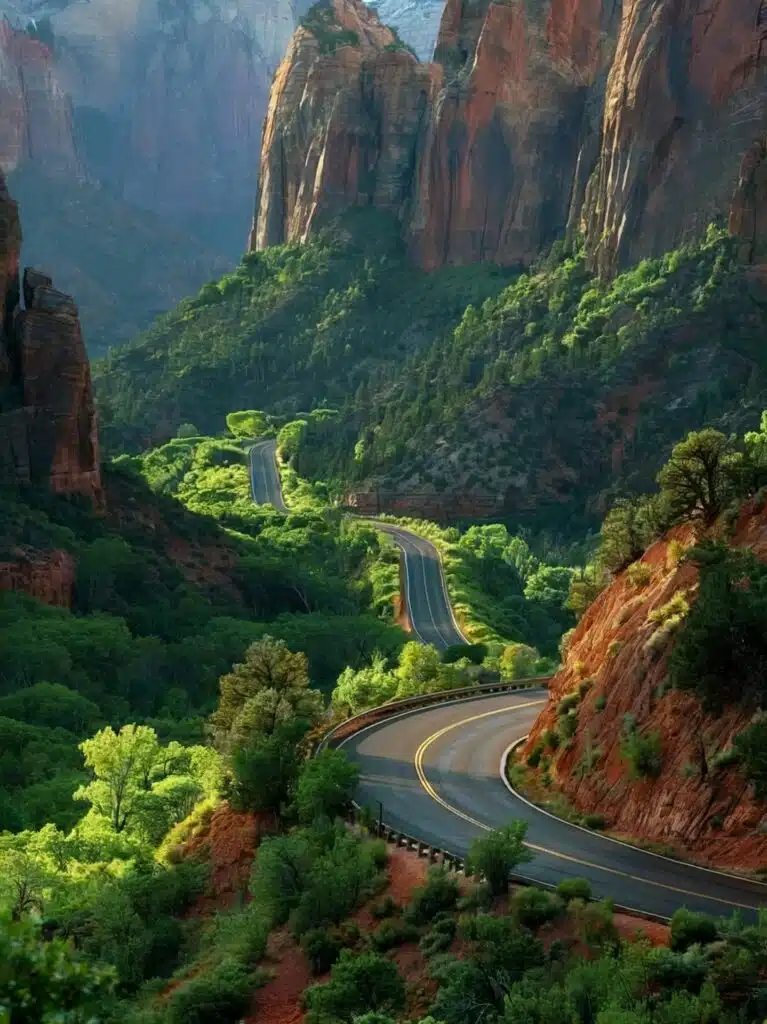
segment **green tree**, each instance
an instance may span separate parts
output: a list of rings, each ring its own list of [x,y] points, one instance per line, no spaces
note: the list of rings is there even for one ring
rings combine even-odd
[[[103,729],[92,738],[79,744],[86,764],[94,776],[93,781],[75,791],[74,798],[89,802],[96,813],[107,819],[115,832],[119,833],[124,830],[135,813],[138,805],[150,788],[152,775],[160,757],[160,748],[155,731],[147,726],[126,725],[117,733],[110,727]]]
[[[192,422],[186,422],[179,425],[176,432],[176,438],[181,439],[186,439],[200,436],[200,431]]]
[[[349,950],[343,950],[339,959],[332,968],[330,981],[324,984],[312,986],[305,992],[305,1002],[309,1011],[308,1024],[320,1024],[326,1020],[351,1022],[355,1016],[372,1011],[401,1010],[405,1004],[405,985],[394,963],[377,953],[365,953],[358,955]]]
[[[85,1024],[98,1019],[113,991],[115,978],[112,968],[94,967],[75,956],[70,946],[59,939],[43,941],[36,928],[27,923],[9,923],[0,917],[0,1020],[9,1024]]]
[[[440,655],[436,648],[431,645],[426,645],[411,641],[406,644],[401,651],[397,670],[398,684],[397,697],[402,698],[418,695],[439,688],[435,685],[439,674],[441,663]]]
[[[305,733],[305,725],[300,722],[288,722],[278,726],[270,736],[255,732],[244,742],[234,747],[231,758],[233,780],[230,803],[236,810],[277,813],[289,799],[298,776],[301,763],[300,759],[299,744]]]
[[[533,856],[524,844],[527,827],[527,822],[516,820],[499,829],[473,839],[469,849],[467,865],[470,871],[482,875],[486,880],[492,894],[496,897],[507,892],[509,888],[509,876],[516,867],[531,860]]]
[[[504,680],[511,681],[533,676],[536,663],[539,659],[539,654],[533,647],[520,643],[513,643],[504,648],[499,660],[499,667]]]
[[[755,794],[758,800],[767,798],[767,718],[760,718],[751,724],[742,732],[736,735],[733,741],[733,749],[743,765],[745,775],[754,785]]]
[[[256,730],[271,734],[280,723],[299,718],[311,723],[318,718],[322,710],[322,698],[320,693],[310,689],[307,660],[304,654],[291,652],[284,641],[265,635],[262,639],[250,645],[246,651],[244,662],[234,666],[232,672],[221,677],[219,706],[211,718],[214,739],[219,749],[227,750]]]
[[[350,762],[343,751],[334,749],[325,749],[314,758],[306,763],[298,779],[296,798],[296,806],[301,819],[308,822],[319,816],[333,817],[342,813],[349,804],[359,777],[359,768]]]
[[[712,525],[736,493],[736,484],[742,469],[742,454],[736,451],[732,440],[714,429],[709,428],[696,432],[692,432],[672,449],[671,457],[658,474],[657,479],[661,489],[661,497],[667,501],[670,511],[678,520],[698,520],[705,526]]]
[[[226,419],[227,428],[234,437],[244,439],[256,439],[262,437],[269,429],[267,417],[265,413],[259,410],[245,410],[243,411],[231,412],[227,414]]]
[[[387,668],[387,659],[376,651],[370,665],[357,670],[347,666],[339,677],[332,695],[332,704],[348,714],[356,714],[368,708],[384,704],[395,695],[399,683],[398,676]]]

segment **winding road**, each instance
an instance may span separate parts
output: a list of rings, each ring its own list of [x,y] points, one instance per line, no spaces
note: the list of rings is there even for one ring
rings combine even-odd
[[[443,703],[434,707],[405,712],[368,727],[341,742],[348,755],[361,768],[358,803],[376,808],[380,801],[386,824],[463,857],[473,837],[517,819],[526,820],[533,860],[520,870],[531,881],[553,884],[566,877],[587,877],[596,896],[612,898],[618,905],[668,919],[679,906],[719,916],[737,910],[747,919],[755,919],[759,907],[767,907],[767,884],[670,860],[572,825],[529,804],[509,787],[501,775],[502,760],[510,745],[525,736],[548,698],[546,690],[529,690]],[[419,639],[441,648],[465,641],[452,614],[436,549],[427,541],[393,524],[376,522],[378,528],[390,534],[403,552],[407,606],[412,627]],[[285,510],[275,460],[275,441],[257,443],[249,453],[254,500]]]

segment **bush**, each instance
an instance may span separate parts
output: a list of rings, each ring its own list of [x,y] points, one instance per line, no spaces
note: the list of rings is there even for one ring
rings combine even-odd
[[[558,721],[558,730],[560,739],[567,740],[574,736],[577,730],[578,716],[576,711],[572,711],[567,714],[560,717]]]
[[[572,878],[562,879],[557,886],[557,894],[567,903],[574,899],[580,899],[587,902],[591,899],[592,892],[590,883],[584,878]]]
[[[514,893],[512,904],[515,915],[519,923],[532,930],[536,929],[543,924],[560,916],[564,910],[564,903],[561,898],[542,889],[533,886],[520,889]]]
[[[328,1018],[334,1021],[351,1022],[354,1016],[370,1011],[400,1010],[405,1004],[405,985],[394,963],[376,953],[365,953],[357,955],[345,949],[332,969],[330,981],[324,984],[311,986],[305,993],[304,1000],[308,1011],[307,1024],[323,1024]]]
[[[594,685],[594,680],[590,678],[582,681],[579,685],[577,691],[580,699],[582,700]]]
[[[753,723],[735,737],[731,751],[723,751],[717,762],[718,767],[738,760],[742,763],[745,776],[753,783],[756,799],[765,799],[767,795],[767,718],[762,718]],[[724,755],[729,755],[726,759]]]
[[[564,716],[577,707],[580,702],[580,695],[577,691],[567,695],[558,702],[557,709],[558,716]]]
[[[691,946],[697,944],[704,945],[718,940],[719,934],[716,920],[708,915],[691,911],[680,907],[674,914],[671,920],[671,927],[670,948],[675,951],[683,952]]]
[[[472,840],[466,862],[467,871],[482,875],[486,881],[493,896],[497,897],[508,891],[510,874],[519,865],[533,859],[524,844],[527,827],[526,822],[517,820],[511,822],[503,828],[491,831]]]
[[[600,694],[596,699],[594,703],[594,707],[597,712],[601,712],[605,708],[607,704],[607,700],[606,695]]]
[[[341,943],[325,928],[315,928],[306,932],[301,941],[301,946],[310,963],[313,974],[323,974],[329,971],[340,955]]]
[[[486,657],[488,652],[488,647],[484,644],[456,644],[448,647],[442,652],[441,658],[442,664],[453,664],[465,658],[469,660],[472,664],[481,665]]]
[[[620,745],[621,756],[628,764],[630,777],[635,780],[658,777],[662,771],[663,763],[663,757],[660,733],[656,731],[643,736],[633,723],[628,729],[624,729],[624,735]]]
[[[374,918],[378,919],[382,919],[395,916],[401,913],[402,909],[401,905],[393,899],[392,895],[387,895],[384,899],[374,904],[371,908],[371,913]]]
[[[430,931],[419,941],[419,949],[427,956],[432,956],[448,949],[454,939],[457,928],[455,921],[451,916],[444,914],[436,918]]]
[[[527,765],[532,768],[537,768],[539,765],[545,748],[542,742],[538,742],[531,751],[526,760]]]
[[[606,818],[600,813],[589,813],[584,816],[583,823],[586,827],[595,830],[603,830],[606,826]]]
[[[350,762],[343,751],[329,748],[324,750],[305,765],[299,776],[296,793],[296,806],[301,819],[308,822],[319,816],[333,817],[342,814],[350,802],[359,777],[359,768]]]
[[[548,728],[542,733],[541,741],[546,749],[555,750],[559,747],[560,739],[559,735],[555,729]]]
[[[383,922],[370,937],[372,947],[379,952],[384,952],[403,943],[415,941],[418,937],[418,929],[412,924],[398,920],[390,919]]]
[[[232,1024],[242,1019],[247,1009],[254,980],[251,973],[234,959],[225,959],[212,970],[199,975],[175,991],[168,1001],[168,1024]]]
[[[418,888],[414,891],[412,900],[405,913],[406,920],[417,925],[427,924],[441,912],[454,909],[460,894],[457,880],[441,868],[433,868],[429,871],[426,884]]]
[[[641,588],[647,585],[650,581],[652,577],[652,567],[646,563],[638,561],[628,566],[626,570],[626,578],[628,583],[635,588]]]

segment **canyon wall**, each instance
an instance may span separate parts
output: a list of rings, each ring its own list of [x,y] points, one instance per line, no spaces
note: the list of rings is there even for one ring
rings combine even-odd
[[[761,868],[767,856],[767,838],[762,823],[767,812],[767,803],[758,799],[737,765],[718,764],[717,755],[730,747],[734,736],[748,725],[752,715],[734,703],[715,716],[704,712],[694,692],[671,690],[664,686],[672,640],[662,640],[663,626],[650,616],[681,592],[694,601],[697,579],[697,568],[678,559],[679,551],[695,542],[692,527],[677,527],[664,539],[652,544],[641,560],[643,576],[624,572],[589,606],[571,638],[562,670],[551,681],[549,702],[535,724],[520,755],[526,759],[548,729],[557,729],[559,701],[592,680],[577,709],[577,728],[571,742],[545,754],[550,758],[549,772],[555,790],[561,790],[579,812],[602,814],[607,827],[617,834],[673,847],[677,852],[720,867]],[[626,715],[632,716],[641,734],[659,733],[662,765],[658,778],[632,779],[621,749]],[[761,559],[767,558],[767,513],[761,505],[749,504],[743,510],[731,544],[748,547]]]
[[[75,303],[70,297],[56,290],[48,277],[28,268],[23,274],[23,308],[19,275],[20,227],[17,209],[0,176],[0,307],[3,323],[0,329],[0,483],[5,485],[28,484],[60,494],[81,494],[100,505],[101,487],[97,419],[91,384],[90,370]]]
[[[261,158],[262,177],[252,244],[259,248],[278,240],[303,238],[318,216],[357,203],[380,205],[398,214],[414,260],[425,268],[487,260],[509,265],[529,262],[558,239],[584,236],[591,264],[606,276],[647,256],[658,255],[701,233],[711,221],[729,222],[733,231],[744,234],[744,255],[759,263],[767,246],[762,156],[767,144],[766,88],[762,52],[767,12],[747,0],[630,0],[622,6],[611,0],[547,0],[543,3],[447,0],[435,49],[435,65],[387,64],[394,48],[382,38],[325,52],[305,27],[296,34],[273,87]],[[373,179],[397,158],[397,189],[376,189]],[[359,7],[355,0],[332,0],[339,25]]]

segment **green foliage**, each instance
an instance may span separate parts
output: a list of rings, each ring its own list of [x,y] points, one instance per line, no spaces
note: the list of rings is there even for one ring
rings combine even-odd
[[[656,732],[645,734],[640,733],[635,723],[624,723],[623,734],[620,747],[622,757],[628,764],[630,777],[635,780],[657,777],[661,773],[663,765],[663,754],[660,734]]]
[[[329,971],[340,955],[341,945],[336,937],[325,928],[314,928],[306,932],[301,939],[301,947],[309,960],[313,974],[323,974]]]
[[[764,683],[767,678],[767,569],[752,553],[742,550],[731,550],[721,545],[707,543],[690,550],[688,557],[699,566],[700,578],[698,596],[679,634],[669,660],[669,679],[676,687],[694,689],[708,710],[715,712],[730,704],[739,704],[747,708],[759,707],[765,694]]]
[[[733,441],[715,429],[705,429],[691,434],[672,448],[671,456],[658,475],[661,498],[666,502],[672,516],[680,520],[698,520],[705,526],[711,526],[736,494],[742,469],[742,455],[734,450]]]
[[[298,745],[305,732],[305,723],[290,721],[279,724],[272,734],[267,735],[254,730],[250,736],[232,750],[230,761],[233,778],[229,795],[229,803],[235,810],[278,813],[291,797],[300,771],[300,755]]]
[[[673,951],[683,952],[695,944],[705,945],[716,941],[719,936],[719,929],[715,919],[706,915],[694,912],[684,908],[679,908],[674,914],[671,921],[671,931],[670,944]]]
[[[554,920],[564,913],[564,901],[558,896],[532,886],[521,888],[515,892],[512,901],[513,910],[517,920],[525,927],[534,930],[546,922]]]
[[[10,922],[0,917],[0,1019],[11,1024],[59,1024],[76,1024],[95,1019],[110,996],[114,985],[114,973],[110,968],[95,967],[75,955],[70,945],[59,939],[43,940],[36,928],[25,922]]]
[[[446,913],[436,917],[429,932],[422,937],[419,943],[419,948],[426,956],[431,957],[448,949],[452,943],[457,931],[456,923],[453,917]]]
[[[590,884],[587,879],[577,878],[563,878],[557,885],[557,894],[567,903],[574,899],[580,899],[585,901],[589,901],[592,893]]]
[[[333,53],[339,46],[359,46],[359,38],[355,32],[346,30],[339,24],[337,15],[332,3],[328,3],[323,0],[318,0],[302,18],[300,24],[314,35],[320,46],[320,53],[325,54]]]
[[[754,784],[755,794],[759,800],[767,798],[767,719],[761,718],[751,724],[734,738],[732,751],[736,759],[742,763],[744,773],[747,779]]]
[[[343,813],[349,804],[359,777],[359,768],[349,760],[343,750],[326,748],[306,764],[298,780],[296,796],[296,805],[300,819],[309,822],[320,815],[332,818]]]
[[[370,941],[374,950],[382,953],[404,943],[416,941],[419,936],[418,929],[413,925],[401,920],[390,919],[385,921],[371,934]]]
[[[234,1024],[241,1020],[249,1004],[253,981],[251,973],[234,959],[222,961],[217,967],[193,979],[175,990],[169,1000],[168,1009],[169,1024]]]
[[[270,419],[267,414],[259,410],[244,410],[226,414],[226,427],[235,438],[241,439],[254,440],[269,434],[271,428]]]
[[[510,874],[521,864],[530,861],[533,857],[523,844],[528,826],[522,821],[512,821],[501,829],[491,831],[485,835],[474,838],[471,842],[467,859],[467,867],[471,872],[482,875],[487,882],[493,896],[497,897],[508,891]]]
[[[323,1024],[327,1021],[351,1022],[355,1016],[370,1010],[375,1011],[399,1010],[405,1006],[405,985],[394,963],[374,952],[357,955],[345,949],[332,969],[330,981],[324,984],[310,987],[305,994],[305,1003],[309,1011],[307,1024]]]
[[[457,881],[442,868],[430,868],[426,883],[415,889],[405,915],[406,920],[417,925],[427,924],[442,912],[454,910],[460,893]]]
[[[594,703],[594,707],[597,712],[602,711],[607,705],[607,698],[605,694],[599,694]]]

